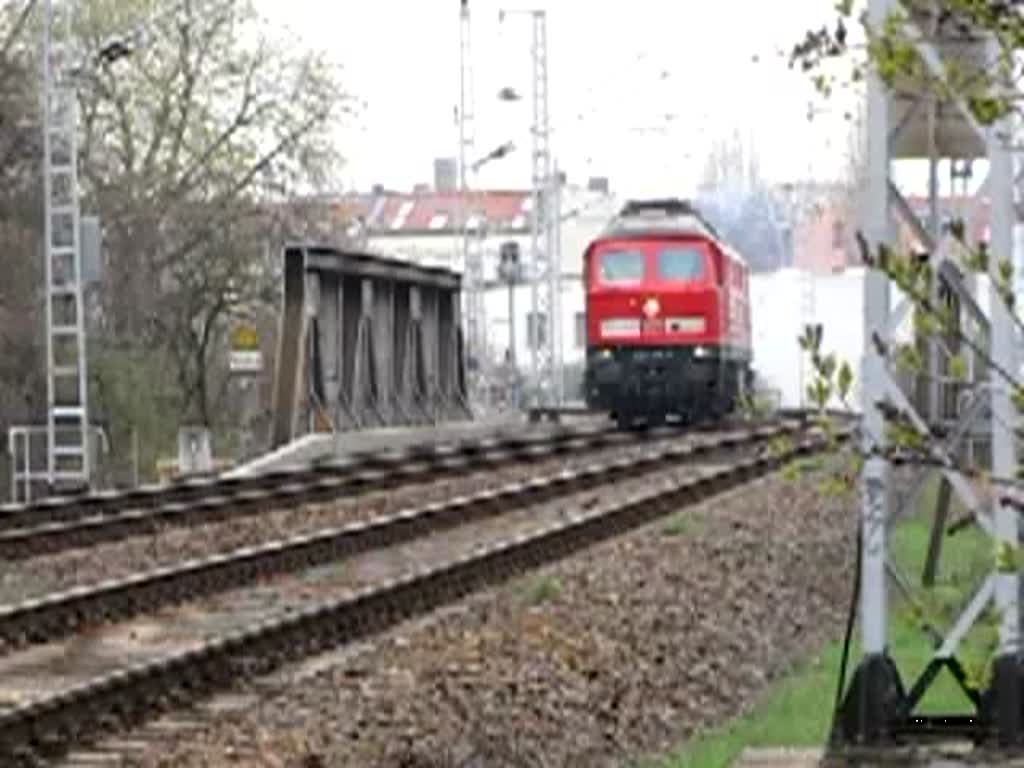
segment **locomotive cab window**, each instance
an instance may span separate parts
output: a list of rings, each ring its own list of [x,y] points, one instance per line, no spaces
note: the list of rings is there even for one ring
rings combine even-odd
[[[644,273],[644,255],[641,251],[611,250],[600,254],[600,266],[599,273],[601,282],[611,284],[630,284],[643,282]]]
[[[660,279],[665,280],[683,282],[695,282],[701,280],[705,277],[705,254],[700,248],[692,246],[675,246],[660,250],[658,254],[658,275]]]

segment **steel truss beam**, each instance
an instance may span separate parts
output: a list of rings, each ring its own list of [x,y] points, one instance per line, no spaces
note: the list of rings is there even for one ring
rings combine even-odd
[[[986,578],[946,635],[930,630],[936,648],[931,661],[908,692],[887,650],[887,574],[903,591],[909,591],[904,577],[887,556],[886,537],[890,516],[888,486],[890,468],[886,458],[882,404],[895,406],[920,433],[932,439],[930,420],[921,416],[897,384],[883,357],[896,322],[889,312],[889,283],[881,272],[871,269],[865,279],[865,351],[862,371],[864,449],[870,453],[863,470],[862,548],[860,585],[863,655],[837,717],[833,745],[885,746],[898,736],[948,736],[953,729],[982,739],[994,735],[1002,745],[1024,745],[1021,700],[1021,670],[1019,660],[1019,577],[996,569]],[[929,228],[919,221],[889,177],[890,157],[901,132],[913,121],[921,100],[911,106],[896,127],[890,130],[889,103],[884,85],[873,71],[868,79],[868,198],[863,225],[871,247],[892,240],[893,208],[904,218],[935,260],[935,271],[980,325],[990,327],[990,354],[996,365],[1016,371],[1013,320],[998,293],[996,274],[998,257],[1012,254],[1013,167],[1004,139],[1008,126],[998,124],[987,130],[977,123],[962,97],[952,101],[972,134],[971,152],[961,151],[956,156],[977,156],[976,143],[984,147],[991,165],[985,185],[991,200],[990,316],[986,322],[964,279],[948,239],[938,231],[934,170],[938,116],[934,99],[928,99],[928,150],[932,165],[932,214]],[[982,528],[1000,544],[1018,545],[1017,515],[997,497],[990,512],[983,509],[972,487],[954,465],[956,446],[984,410],[979,390],[975,402],[962,413],[946,445],[933,445],[930,452],[940,472]],[[991,687],[983,692],[972,689],[955,656],[956,648],[985,609],[994,602],[1000,617],[999,648]],[[1013,477],[1015,465],[1011,406],[1007,387],[996,385],[994,372],[988,390],[993,475]],[[975,708],[973,715],[936,718],[915,717],[912,712],[943,667],[949,669]],[[940,50],[930,43],[912,21],[904,28],[931,74],[944,79],[945,67]],[[879,30],[897,4],[896,0],[869,0],[869,24]],[[905,303],[896,309],[901,320],[907,309]],[[989,58],[996,52],[990,43],[985,52]]]

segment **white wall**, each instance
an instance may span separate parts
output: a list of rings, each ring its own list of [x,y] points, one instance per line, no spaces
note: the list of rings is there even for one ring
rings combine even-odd
[[[751,276],[750,284],[752,345],[754,357],[753,362],[760,386],[779,392],[783,406],[794,407],[801,404],[800,394],[802,385],[800,350],[796,341],[807,318],[801,307],[802,273],[792,269]]]
[[[854,373],[854,386],[847,403],[855,410],[860,410],[860,372],[864,348],[864,268],[859,268],[828,275],[817,275],[793,269],[756,275],[751,278],[752,323],[755,371],[766,387],[777,390],[785,407],[798,407],[807,403],[804,394],[813,374],[797,341],[807,324],[820,323],[823,328],[822,351],[827,354],[835,354],[838,360],[848,362]],[[896,332],[896,339],[904,343],[911,338],[912,319],[909,311]],[[894,311],[902,299],[901,293],[890,286],[890,308]],[[840,403],[834,399],[832,405],[840,408]]]
[[[567,278],[563,280],[561,308],[561,333],[563,362],[568,365],[582,362],[585,352],[585,346],[577,344],[576,329],[576,314],[584,312],[584,296],[581,281]],[[509,341],[508,308],[508,288],[490,290],[485,297],[485,309],[488,326],[488,340],[494,355],[503,360]],[[529,286],[518,286],[514,292],[516,358],[520,368],[528,372],[530,368],[530,350],[527,344],[527,317],[531,310],[531,290]],[[585,343],[585,338],[579,340]]]

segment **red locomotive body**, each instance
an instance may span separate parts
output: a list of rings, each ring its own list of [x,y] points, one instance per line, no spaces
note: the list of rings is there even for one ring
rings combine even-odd
[[[748,268],[742,257],[727,245],[691,205],[679,199],[629,202],[603,233],[587,247],[584,258],[587,326],[586,400],[590,408],[612,412],[623,427],[639,420],[654,424],[674,415],[686,420],[717,418],[734,409],[739,395],[749,384],[751,357]]]

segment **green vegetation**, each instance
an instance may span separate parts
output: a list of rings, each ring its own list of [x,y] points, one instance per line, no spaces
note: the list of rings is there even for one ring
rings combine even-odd
[[[729,766],[746,747],[812,747],[822,745],[827,739],[842,653],[842,637],[829,643],[811,659],[801,663],[769,689],[751,713],[698,736],[672,755],[641,763],[645,768],[714,768]],[[941,596],[952,584],[975,583],[991,564],[991,544],[983,532],[972,528],[945,540],[934,595]],[[918,583],[927,552],[930,530],[931,511],[935,506],[938,483],[933,483],[922,495],[921,512],[899,525],[893,532],[889,547],[894,561],[909,578]],[[929,661],[932,649],[927,636],[916,626],[916,614],[892,592],[890,649],[908,686]],[[970,705],[951,676],[943,672],[929,690],[917,710],[922,713],[969,712]],[[970,634],[963,650],[964,664],[984,656],[985,637],[984,626]],[[847,675],[848,681],[859,655],[858,635],[855,631]],[[943,614],[943,630],[959,604]],[[954,500],[950,513],[954,518],[963,513]]]
[[[701,530],[705,522],[703,517],[689,510],[681,510],[673,515],[665,521],[662,527],[662,531],[663,535],[671,537],[697,533]]]
[[[553,577],[534,577],[523,578],[516,586],[516,590],[525,604],[536,606],[548,602],[557,598],[561,592],[562,588],[561,583]]]

